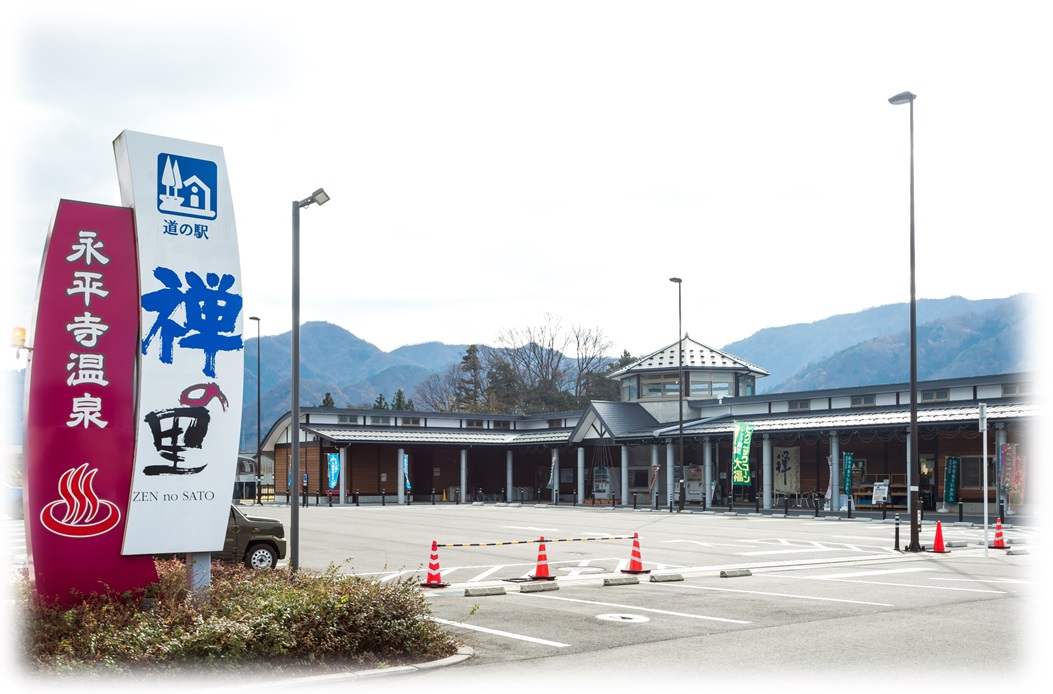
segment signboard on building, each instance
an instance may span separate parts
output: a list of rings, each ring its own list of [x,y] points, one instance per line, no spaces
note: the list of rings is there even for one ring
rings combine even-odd
[[[749,456],[753,427],[751,423],[735,422],[734,427],[733,453],[732,460],[732,485],[751,485],[751,474],[749,462]]]
[[[133,213],[125,208],[61,200],[45,246],[33,329],[34,349],[27,371],[27,396],[24,493],[28,512],[25,518],[28,562],[37,595],[66,605],[76,601],[70,593],[121,592],[158,581],[152,556],[121,557],[121,543],[126,527],[134,449],[135,379],[139,318],[139,295]]]
[[[842,491],[846,497],[850,497],[852,492],[853,480],[853,454],[849,452],[844,452],[843,457],[842,474],[843,478],[842,483]]]
[[[340,466],[339,455],[338,453],[327,453],[328,477],[327,481],[329,490],[336,489],[339,481]]]
[[[134,208],[140,284],[140,366],[135,457],[123,548],[125,554],[207,552],[222,550],[237,459],[242,405],[243,367],[241,271],[232,201],[223,152],[219,147],[125,131],[114,142],[122,204]]]
[[[946,460],[944,484],[944,504],[954,504],[958,502],[958,483],[960,464],[960,457],[947,457]]]

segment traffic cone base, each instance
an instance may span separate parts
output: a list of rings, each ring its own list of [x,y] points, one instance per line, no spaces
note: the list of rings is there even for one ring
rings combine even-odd
[[[989,545],[989,548],[994,549],[1008,549],[1003,537],[1002,530],[1002,522],[1000,516],[996,522],[996,528],[995,537],[993,543]]]
[[[428,572],[426,582],[420,584],[421,587],[428,588],[440,588],[447,587],[451,584],[442,582],[438,557],[438,552],[437,541],[433,541],[429,561]]]
[[[933,547],[930,551],[934,553],[950,553],[945,548],[942,532],[942,525],[940,521],[937,521],[935,538]]]
[[[551,575],[549,571],[547,556],[547,552],[544,537],[542,536],[539,541],[539,548],[537,564],[534,574],[528,575],[531,580],[555,580],[556,577]]]
[[[633,544],[630,561],[627,568],[621,570],[621,573],[628,574],[647,574],[651,571],[643,569],[639,543],[638,533],[634,533],[633,540]]]

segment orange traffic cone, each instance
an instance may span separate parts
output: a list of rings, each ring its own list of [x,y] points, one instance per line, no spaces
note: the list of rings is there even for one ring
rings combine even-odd
[[[945,549],[942,532],[942,525],[940,521],[937,521],[935,538],[933,547],[930,551],[937,553],[949,553],[949,550]]]
[[[996,522],[996,526],[995,537],[993,543],[989,545],[989,548],[998,549],[1007,549],[1007,546],[1004,540],[1002,532],[1002,522],[1000,516]]]
[[[440,588],[449,586],[449,584],[442,582],[438,557],[437,546],[437,541],[433,540],[428,569],[427,579],[425,583],[420,583],[421,587],[430,588]]]
[[[540,540],[538,558],[535,574],[529,576],[534,580],[555,580],[555,577],[550,574],[548,564],[546,547],[544,537],[541,535]]]
[[[621,573],[632,574],[645,574],[650,573],[650,570],[645,570],[642,565],[638,534],[634,532],[631,557],[628,568],[622,570]]]

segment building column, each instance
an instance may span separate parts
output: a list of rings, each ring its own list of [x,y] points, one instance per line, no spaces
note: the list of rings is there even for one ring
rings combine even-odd
[[[764,433],[762,439],[762,475],[763,479],[762,490],[762,508],[766,510],[771,510],[772,506],[772,481],[773,477],[772,468],[772,447],[769,433]]]
[[[629,463],[630,457],[628,445],[624,444],[621,447],[621,466],[620,471],[621,487],[620,494],[622,508],[626,507],[629,491]]]
[[[509,502],[513,500],[513,449],[506,450],[506,496],[505,501]]]
[[[397,494],[397,504],[402,505],[406,504],[405,485],[404,462],[405,450],[400,447],[397,452],[397,470],[396,474]]]
[[[558,504],[558,499],[560,483],[559,454],[559,449],[553,446],[551,456],[551,475],[552,481],[551,498],[552,504]]]
[[[835,430],[830,433],[830,501],[830,511],[836,511],[840,510],[840,457],[841,459],[839,436]]]
[[[708,436],[703,438],[703,459],[704,473],[703,477],[704,487],[703,492],[705,496],[705,508],[711,508],[713,500],[713,462],[711,442]]]
[[[648,472],[649,485],[653,477],[653,489],[649,490],[648,504],[654,506],[657,502],[660,485],[660,481],[659,476],[654,472],[660,468],[658,447],[656,443],[650,446],[651,454],[651,468]]]
[[[670,441],[666,446],[666,487],[663,499],[664,504],[669,503],[674,489],[674,477],[676,461],[675,453],[676,455],[675,447]]]
[[[467,501],[467,449],[461,449],[460,454],[460,501],[463,502]]]
[[[347,472],[347,454],[348,446],[344,446],[338,449],[340,470],[339,475],[339,503],[342,505],[346,504]]]
[[[579,446],[577,450],[577,504],[584,504],[585,496],[585,450],[583,446]]]
[[[995,465],[995,471],[996,507],[999,513],[1004,507],[1006,515],[1010,515],[1011,511],[1008,495],[1003,492],[1002,478],[1004,473],[1003,468],[1003,458],[1001,454],[1002,448],[1007,442],[1007,433],[1002,422],[995,423],[995,447],[994,451]],[[986,460],[981,462],[986,465]]]

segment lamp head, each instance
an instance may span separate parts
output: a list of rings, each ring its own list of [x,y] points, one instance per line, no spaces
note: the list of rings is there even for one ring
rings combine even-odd
[[[668,281],[679,284],[682,282],[682,279],[678,277],[673,277],[668,279],[670,280]]]
[[[298,206],[301,208],[305,208],[314,203],[315,204],[322,205],[329,201],[330,197],[322,188],[319,188],[307,198],[298,202]]]
[[[254,321],[260,321],[260,318],[255,316],[251,316],[250,315],[249,320]]]
[[[912,102],[917,96],[909,91],[905,91],[893,96],[889,98],[889,103],[895,105],[900,105]]]

